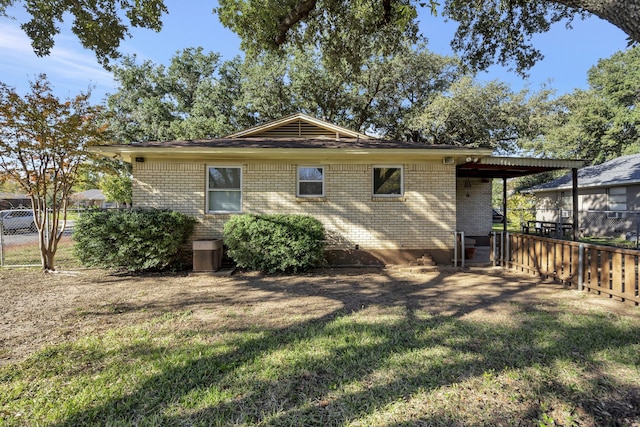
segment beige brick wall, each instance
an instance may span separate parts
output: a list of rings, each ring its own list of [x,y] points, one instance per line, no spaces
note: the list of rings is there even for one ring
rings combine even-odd
[[[452,245],[452,233],[456,228],[456,192],[455,165],[444,165],[440,160],[416,164],[404,164],[404,196],[399,198],[372,198],[372,165],[358,164],[325,164],[325,198],[309,199],[296,197],[296,164],[242,164],[243,197],[243,213],[295,213],[312,215],[323,223],[331,239],[331,248],[353,249],[357,245],[362,249],[449,249]],[[134,177],[133,196],[134,206],[142,206],[173,209],[194,216],[198,219],[194,239],[222,238],[222,226],[231,214],[205,214],[207,165],[216,163],[174,162],[158,162],[148,159],[143,163],[134,163]]]
[[[491,232],[492,226],[491,200],[492,196],[492,181],[484,182],[480,179],[469,179],[468,183],[471,187],[465,187],[466,178],[457,179],[457,190],[456,188],[458,206],[457,215],[457,231],[463,231],[465,235],[476,236],[486,236]]]

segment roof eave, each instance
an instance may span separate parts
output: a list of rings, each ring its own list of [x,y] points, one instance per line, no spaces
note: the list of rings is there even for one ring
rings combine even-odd
[[[224,147],[220,148],[202,147],[141,147],[133,145],[112,145],[110,146],[97,146],[89,147],[89,151],[106,157],[119,158],[130,163],[137,157],[145,157],[178,160],[211,159],[257,160],[286,160],[315,159],[351,161],[373,159],[377,161],[381,159],[401,159],[412,158],[424,160],[448,157],[455,159],[470,156],[479,157],[491,155],[491,150],[479,149],[462,149],[428,148],[422,149],[410,148],[284,148],[236,148]]]
[[[584,184],[580,184],[580,178],[578,178],[579,182],[579,189],[605,188],[612,187],[620,186],[633,185],[640,184],[640,180],[627,181],[623,182],[617,181],[610,181],[594,183]],[[569,183],[568,183],[557,186],[539,189],[531,189],[526,191],[533,193],[553,191],[564,190],[571,190],[573,186]]]

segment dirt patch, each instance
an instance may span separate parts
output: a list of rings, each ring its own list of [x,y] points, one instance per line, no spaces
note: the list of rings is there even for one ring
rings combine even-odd
[[[255,273],[239,273],[229,277],[174,275],[125,276],[101,270],[83,270],[46,275],[36,270],[0,270],[0,365],[19,361],[46,345],[64,342],[86,334],[138,323],[171,313],[190,312],[188,327],[209,328],[242,328],[248,325],[283,326],[310,319],[321,319],[342,311],[356,311],[375,306],[397,306],[449,316],[468,317],[489,322],[508,322],[513,311],[540,304],[556,305],[561,309],[591,309],[635,316],[640,315],[640,309],[607,298],[566,289],[560,285],[535,278],[491,269],[471,272],[442,272],[423,274],[410,274],[381,269],[335,269],[294,276],[268,276]]]

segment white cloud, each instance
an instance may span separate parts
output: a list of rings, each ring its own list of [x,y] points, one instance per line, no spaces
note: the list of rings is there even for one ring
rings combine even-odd
[[[52,84],[57,93],[67,95],[84,91],[90,86],[95,86],[94,92],[98,97],[102,97],[106,91],[113,91],[114,83],[111,73],[103,69],[98,63],[93,52],[82,48],[75,38],[60,34],[55,39],[56,43],[49,56],[41,58],[35,55],[30,44],[30,39],[26,36],[15,22],[4,18],[0,18],[0,80],[19,89],[28,87],[27,80],[31,80],[40,73],[45,73]]]

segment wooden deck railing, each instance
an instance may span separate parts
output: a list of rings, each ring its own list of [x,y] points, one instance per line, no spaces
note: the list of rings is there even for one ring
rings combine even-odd
[[[492,253],[494,264],[540,276],[554,279],[577,288],[609,295],[634,304],[640,304],[639,273],[640,251],[568,241],[517,233],[494,233],[492,237]]]

